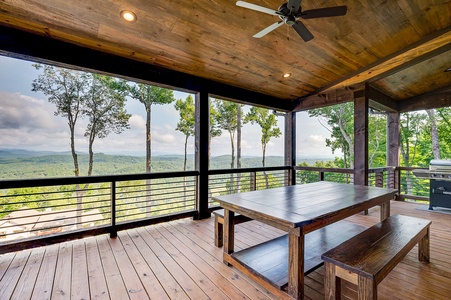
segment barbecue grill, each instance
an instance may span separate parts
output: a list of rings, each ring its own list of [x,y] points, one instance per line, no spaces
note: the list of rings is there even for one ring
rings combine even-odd
[[[429,169],[430,189],[430,202],[429,209],[432,210],[434,206],[440,207],[451,208],[451,160],[438,160],[434,159],[430,161]]]

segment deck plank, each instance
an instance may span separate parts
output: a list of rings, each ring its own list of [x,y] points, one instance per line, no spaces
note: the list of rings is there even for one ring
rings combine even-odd
[[[54,283],[52,293],[52,299],[66,299],[70,297],[71,291],[71,284],[72,262],[72,251],[73,243],[66,242],[61,244],[59,249],[56,267],[56,271],[54,279]]]
[[[71,299],[90,299],[87,261],[86,246],[85,241],[81,240],[73,241],[72,269],[71,282]]]
[[[21,273],[25,266],[30,255],[30,251],[25,251],[17,253],[12,261],[3,277],[3,278],[0,282],[0,299],[8,299],[11,294],[13,293],[18,281],[20,280]]]
[[[58,256],[59,244],[55,244],[44,248],[46,249],[44,256],[38,276],[34,284],[34,288],[31,299],[41,300],[50,299],[51,297],[53,284],[54,280],[57,261]],[[30,282],[26,284],[31,284]]]
[[[273,300],[278,299],[258,284],[241,273],[238,269],[224,265],[222,261],[222,249],[214,246],[214,229],[213,218],[195,222],[189,218],[156,225],[121,231],[116,239],[112,240],[106,235],[102,235],[55,245],[0,255],[0,299],[55,299],[59,298],[86,299],[129,299],[137,296],[141,299],[170,299],[185,300],[216,299],[220,298],[229,299]],[[416,246],[407,255],[378,286],[378,300],[388,300],[449,299],[451,289],[451,215],[417,209],[418,204],[399,202],[392,202],[392,214],[398,213],[431,220],[431,263],[425,264],[418,261]],[[255,221],[236,225],[236,251],[283,235],[282,231]],[[325,268],[321,267],[305,277],[305,299],[324,299],[323,282]],[[379,221],[379,208],[370,209],[369,215],[358,214],[346,220],[364,226],[371,226]],[[344,299],[352,299],[356,297],[356,285],[344,283],[342,289]]]
[[[45,248],[41,247],[32,250],[30,256],[17,284],[11,299],[15,299],[19,300],[24,299],[30,299],[33,292],[34,284],[30,284],[36,281],[43,258],[44,258]]]
[[[86,255],[87,269],[89,281],[89,286],[90,298],[103,300],[110,299],[109,293],[99,251],[95,237],[84,239],[86,247]]]
[[[125,285],[113,254],[113,252],[108,241],[108,236],[101,236],[97,238],[96,237],[98,246],[102,264],[105,275],[106,282],[108,287],[110,299],[129,299],[128,291]]]

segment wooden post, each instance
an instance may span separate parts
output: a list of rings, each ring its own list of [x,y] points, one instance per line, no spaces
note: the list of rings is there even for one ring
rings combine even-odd
[[[293,169],[296,164],[296,121],[295,123],[296,117],[296,113],[292,112],[287,112],[285,115],[285,158],[284,156],[285,165],[291,167],[291,169],[287,171],[287,176],[286,185],[296,185],[296,171]]]
[[[389,177],[394,179],[390,181],[388,187],[391,188],[399,188],[399,171],[400,147],[400,116],[399,111],[395,113],[388,113],[387,118],[387,153],[387,166],[393,166],[397,168],[391,173]]]
[[[356,91],[354,94],[354,184],[359,185],[368,185],[368,120],[369,102],[365,85],[365,90]]]
[[[197,201],[197,214],[196,219],[200,219],[209,218],[211,215],[208,210],[209,188],[209,180],[208,176],[209,162],[209,96],[207,92],[201,92],[196,94],[196,116],[195,139],[195,162],[196,168],[199,172],[198,189],[196,203]]]
[[[116,181],[112,181],[111,184],[111,225],[110,238],[116,238],[117,236],[116,217]]]

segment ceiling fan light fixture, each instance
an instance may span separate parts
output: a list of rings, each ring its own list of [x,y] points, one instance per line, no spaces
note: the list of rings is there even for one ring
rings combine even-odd
[[[291,73],[285,73],[284,75],[283,73],[283,78],[289,78],[291,75]]]
[[[135,13],[129,10],[123,10],[120,12],[120,16],[125,20],[128,22],[133,23],[137,21],[137,17]]]

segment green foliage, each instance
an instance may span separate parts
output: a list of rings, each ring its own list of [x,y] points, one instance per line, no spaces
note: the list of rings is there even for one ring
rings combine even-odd
[[[338,148],[343,153],[345,165],[346,168],[353,166],[354,128],[354,115],[353,102],[347,102],[347,103],[320,108],[311,110],[308,112],[310,117],[318,117],[320,122],[330,133],[330,138],[326,138],[326,146],[331,148],[333,154]]]
[[[258,124],[260,126],[261,130],[262,158],[263,156],[262,164],[263,168],[265,165],[266,147],[272,137],[277,138],[281,136],[282,132],[277,126],[277,120],[275,115],[271,113],[269,109],[258,107],[251,107],[250,111],[246,115],[244,119],[244,123]]]

